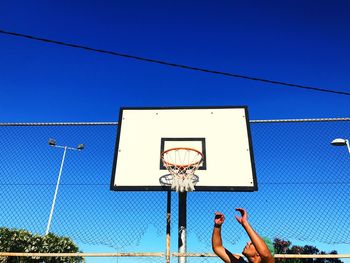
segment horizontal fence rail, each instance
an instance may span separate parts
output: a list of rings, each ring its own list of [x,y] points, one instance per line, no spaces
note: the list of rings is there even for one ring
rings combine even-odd
[[[61,257],[163,257],[166,255],[160,252],[156,253],[141,252],[129,253],[34,253],[12,252],[0,252],[0,257]],[[274,257],[283,259],[286,258],[300,259],[307,258],[315,259],[320,258],[350,258],[350,254],[339,254],[333,255],[335,254],[319,255],[313,254],[309,255],[295,254],[275,254]],[[176,257],[218,257],[213,253],[171,253],[171,256]],[[242,257],[242,254],[234,254]]]
[[[19,253],[13,252],[0,252],[0,256],[7,257],[164,257],[164,253],[152,253],[148,252],[122,253],[29,253],[17,252]]]

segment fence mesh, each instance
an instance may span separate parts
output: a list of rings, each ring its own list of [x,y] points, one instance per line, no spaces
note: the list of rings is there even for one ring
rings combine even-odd
[[[141,251],[154,252],[165,251],[166,214],[167,196],[165,192],[110,192],[110,184],[117,129],[117,124],[95,124],[18,125],[2,124],[0,128],[0,226],[26,229],[32,232],[44,234],[51,207],[52,200],[64,149],[48,147],[48,138],[55,138],[57,143],[74,147],[83,142],[87,147],[82,151],[67,151],[50,231],[60,235],[68,236],[79,243],[84,244],[110,247],[115,251]],[[187,194],[187,252],[211,252],[211,235],[214,211],[224,212],[227,219],[223,228],[223,238],[230,247],[247,238],[234,219],[234,207],[245,207],[250,215],[250,221],[257,231],[268,237],[322,242],[332,244],[350,244],[350,208],[348,204],[350,193],[350,157],[345,147],[333,147],[329,144],[334,138],[350,138],[350,120],[332,121],[277,122],[251,122],[251,128],[255,161],[259,191],[250,193],[238,192],[195,192]],[[176,252],[177,242],[178,193],[172,193],[171,218],[171,249]],[[214,262],[216,258],[188,258],[192,262]]]

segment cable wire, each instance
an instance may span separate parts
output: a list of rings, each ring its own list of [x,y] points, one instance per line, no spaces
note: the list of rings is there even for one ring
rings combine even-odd
[[[127,58],[133,59],[141,61],[153,63],[174,67],[203,72],[237,78],[240,78],[249,80],[262,82],[271,84],[291,87],[316,91],[323,92],[338,94],[343,95],[350,95],[350,92],[340,91],[320,88],[290,83],[265,79],[243,75],[202,68],[168,62],[166,61],[158,60],[142,57],[111,51],[93,48],[76,44],[69,43],[48,39],[38,37],[19,33],[7,31],[0,29],[0,33],[3,34],[15,36],[49,43],[54,44],[76,48],[82,49],[90,51],[112,55]]]
[[[1,123],[0,121],[0,127],[3,126],[117,126],[120,124],[117,122],[40,122],[30,123],[32,122],[24,123],[26,122],[20,123]],[[350,121],[350,117],[344,117],[342,118],[320,118],[298,119],[280,119],[258,120],[249,120],[250,125],[251,124],[258,123],[286,123],[291,122],[289,123],[304,122],[335,122],[346,121],[344,122]]]

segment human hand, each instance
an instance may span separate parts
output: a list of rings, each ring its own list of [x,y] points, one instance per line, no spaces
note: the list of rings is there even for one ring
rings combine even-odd
[[[237,217],[239,216],[235,215],[236,220],[242,225],[244,225],[248,223],[248,215],[245,209],[241,208],[236,208],[235,210],[239,212],[240,212],[241,216],[242,217]]]
[[[225,218],[224,214],[223,214],[219,212],[215,212],[215,215],[214,224],[220,226],[224,223]]]

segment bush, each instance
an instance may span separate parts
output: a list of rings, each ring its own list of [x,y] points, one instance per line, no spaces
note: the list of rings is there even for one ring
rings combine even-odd
[[[19,229],[10,229],[3,226],[0,230],[0,252],[16,252],[39,253],[75,253],[80,251],[78,247],[69,237],[61,237],[50,233],[46,236],[42,236],[37,234],[32,234],[25,230]],[[42,262],[49,263],[53,262],[57,263],[62,262],[80,263],[85,261],[82,257],[48,257],[44,259],[37,257],[0,257],[0,263],[13,263],[17,262],[30,263]]]

